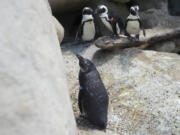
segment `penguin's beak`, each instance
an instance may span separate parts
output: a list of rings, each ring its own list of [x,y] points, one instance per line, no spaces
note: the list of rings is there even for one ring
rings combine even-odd
[[[83,57],[78,54],[76,54],[76,56],[79,60],[79,61],[83,60]]]
[[[86,67],[84,63],[85,63],[84,60],[84,58],[78,54],[76,54],[76,56],[79,60],[79,65],[82,72],[84,72],[86,68],[84,67]]]

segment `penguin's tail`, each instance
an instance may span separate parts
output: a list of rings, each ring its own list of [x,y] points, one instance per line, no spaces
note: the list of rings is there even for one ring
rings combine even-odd
[[[146,32],[144,28],[143,27],[143,32],[144,38],[146,36]]]

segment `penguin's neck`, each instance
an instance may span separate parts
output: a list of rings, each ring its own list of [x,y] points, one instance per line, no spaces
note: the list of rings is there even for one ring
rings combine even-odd
[[[101,19],[102,18],[106,18],[109,22],[109,18],[108,13],[104,13],[100,14]]]
[[[86,71],[82,68],[80,68],[81,73],[82,72],[84,72]]]
[[[91,15],[83,15],[82,22],[82,23],[89,20],[93,20],[93,16]]]
[[[127,17],[127,19],[136,20],[141,18],[137,15],[128,14],[130,15]]]
[[[113,29],[111,24],[110,23],[109,17],[108,14],[104,13],[100,16],[102,22],[109,30],[113,32]]]

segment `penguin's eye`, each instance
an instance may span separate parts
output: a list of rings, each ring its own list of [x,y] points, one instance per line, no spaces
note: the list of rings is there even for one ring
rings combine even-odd
[[[104,8],[102,8],[102,12],[105,12],[107,10]]]
[[[99,13],[104,13],[106,10],[104,7],[99,9]]]
[[[86,9],[83,13],[83,14],[87,14],[87,13]]]
[[[82,13],[84,14],[91,15],[93,13],[89,10],[86,10]]]

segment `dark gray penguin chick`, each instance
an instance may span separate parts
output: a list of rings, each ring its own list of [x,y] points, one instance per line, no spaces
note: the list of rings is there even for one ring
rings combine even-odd
[[[79,60],[80,71],[79,72],[79,78],[80,88],[78,100],[79,108],[82,115],[86,115],[85,116],[91,123],[95,125],[100,129],[105,129],[107,125],[108,106],[109,98],[106,90],[98,72],[95,66],[90,60],[86,59],[79,55],[76,55]]]
[[[89,8],[91,7],[86,7],[84,8],[83,9],[82,14],[82,18],[80,26],[77,32],[75,40],[80,39],[83,41],[93,41],[95,37],[96,32],[95,27],[93,13],[93,9]]]
[[[130,9],[130,13],[126,20],[125,27],[125,35],[127,35],[132,41],[132,39],[139,40],[139,34],[141,29],[143,29],[143,31],[144,37],[145,35],[145,31],[142,26],[142,24],[138,13],[139,9],[139,6],[132,6]],[[134,38],[133,36],[134,34]]]

